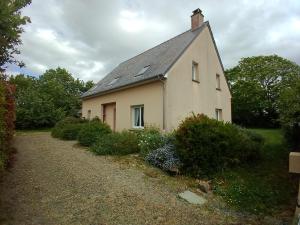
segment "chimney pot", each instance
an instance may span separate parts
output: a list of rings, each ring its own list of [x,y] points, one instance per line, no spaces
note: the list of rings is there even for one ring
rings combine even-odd
[[[191,16],[191,30],[193,31],[199,27],[201,26],[204,21],[204,17],[201,10],[198,8],[196,9],[192,12],[193,14]]]

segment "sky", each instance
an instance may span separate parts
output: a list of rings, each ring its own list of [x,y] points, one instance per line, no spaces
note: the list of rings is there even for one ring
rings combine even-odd
[[[31,5],[22,10],[22,14],[31,17],[31,23],[23,27],[25,31],[21,37],[23,43],[20,47],[21,54],[15,57],[24,62],[27,66],[21,69],[16,66],[9,65],[8,73],[13,74],[22,73],[35,76],[42,74],[48,69],[60,67],[66,68],[75,77],[85,81],[92,80],[96,83],[121,62],[163,42],[185,31],[190,29],[190,17],[194,9],[200,8],[205,16],[204,21],[209,20],[225,69],[235,66],[242,57],[277,54],[300,64],[300,0],[209,0],[150,0],[46,0],[33,0]]]

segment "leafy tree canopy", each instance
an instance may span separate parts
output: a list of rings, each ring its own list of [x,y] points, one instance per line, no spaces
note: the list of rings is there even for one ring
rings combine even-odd
[[[281,94],[279,99],[279,103],[280,121],[286,137],[293,150],[297,150],[300,151],[300,77],[296,80],[295,80],[291,86],[284,89]]]
[[[230,84],[232,93],[233,118],[233,122],[247,126],[268,127],[275,127],[279,125],[278,120],[279,116],[278,101],[281,91],[292,84],[295,79],[300,76],[300,66],[288,60],[276,55],[272,55],[268,56],[258,56],[246,58],[243,58],[236,67],[226,70],[226,76]]]
[[[66,70],[62,68],[48,70],[38,78],[27,76],[21,74],[10,78],[10,82],[16,85],[16,118],[17,116],[16,124],[17,128],[25,129],[26,128],[49,127],[53,126],[58,121],[67,116],[78,116],[78,113],[81,107],[80,95],[94,85],[93,81],[84,82],[78,79],[73,78],[71,74]]]
[[[21,14],[21,9],[30,4],[32,0],[1,0],[0,3],[0,70],[4,71],[4,65],[7,63],[16,63],[21,66],[24,64],[14,59],[14,55],[20,53],[18,47],[21,43],[20,35],[23,31],[22,26],[31,21],[30,20],[29,17],[23,16]]]

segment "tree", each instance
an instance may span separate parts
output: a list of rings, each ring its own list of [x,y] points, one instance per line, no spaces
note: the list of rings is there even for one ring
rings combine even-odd
[[[34,89],[27,89],[27,91],[24,91],[22,95],[18,96],[17,101],[17,105],[16,116],[17,118],[16,123],[16,127],[20,129],[36,128],[51,127],[55,125],[55,123],[64,118],[65,114],[62,108],[56,108],[50,97],[46,94]]]
[[[299,78],[295,80],[291,86],[287,87],[282,91],[279,99],[279,103],[280,121],[286,138],[288,142],[293,150],[300,150],[300,77],[297,77]]]
[[[51,127],[65,116],[78,116],[78,113],[81,107],[81,100],[80,98],[81,94],[95,84],[92,81],[84,82],[78,79],[74,79],[68,71],[62,68],[53,69],[47,70],[44,74],[37,78],[26,76],[21,74],[10,78],[10,82],[16,86],[16,124],[17,128],[22,129],[47,127]]]
[[[60,108],[64,110],[67,116],[76,116],[80,108],[81,104],[80,96],[87,90],[87,85],[93,85],[93,82],[91,81],[86,84],[82,81],[78,79],[74,79],[70,73],[66,69],[59,68],[47,70],[44,74],[40,76],[39,81],[39,87],[41,90],[41,92],[48,93],[51,97],[52,101],[56,108]]]
[[[20,34],[24,31],[22,26],[30,22],[29,17],[23,16],[21,14],[21,9],[30,4],[32,0],[1,0],[0,3],[0,70],[4,71],[4,67],[6,63],[15,63],[22,67],[23,63],[18,61],[14,59],[14,55],[19,54],[18,46],[21,44]]]
[[[300,66],[288,60],[275,55],[269,56],[260,56],[245,58],[242,59],[237,66],[226,71],[226,76],[229,82],[232,92],[233,120],[234,122],[245,126],[268,127],[275,127],[279,126],[279,116],[278,101],[281,90],[287,87],[296,76],[299,76],[300,72]]]

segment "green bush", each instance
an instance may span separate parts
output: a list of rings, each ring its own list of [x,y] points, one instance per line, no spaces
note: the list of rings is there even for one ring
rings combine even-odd
[[[140,153],[142,157],[146,157],[150,152],[159,148],[163,146],[164,144],[164,138],[159,129],[154,127],[146,127],[146,128],[138,133],[138,145],[140,149]]]
[[[66,118],[58,122],[53,129],[52,128],[51,134],[53,137],[62,139],[67,140],[76,140],[79,132],[83,125],[86,121],[79,118],[71,117],[66,117]]]
[[[62,128],[61,133],[60,139],[67,140],[76,140],[81,129],[83,125],[82,123],[79,123],[75,124],[69,124],[64,126],[66,127]]]
[[[105,136],[99,137],[95,144],[90,148],[91,151],[99,155],[125,155],[133,153],[137,153],[139,151],[138,144],[138,139],[136,134],[128,131],[123,131],[121,132],[117,132],[109,134]]]
[[[259,158],[262,144],[262,139],[256,135],[229,123],[224,123],[213,119],[209,119],[207,116],[198,114],[187,118],[181,123],[175,133],[176,141],[176,151],[183,165],[182,170],[187,173],[195,177],[206,175],[210,175],[231,167],[247,163],[253,162]]]
[[[103,123],[102,122],[97,120],[94,120],[90,122],[83,125],[78,135],[78,141],[81,145],[86,146],[92,146],[96,141],[99,137],[106,135],[112,132],[110,128],[107,124]]]

